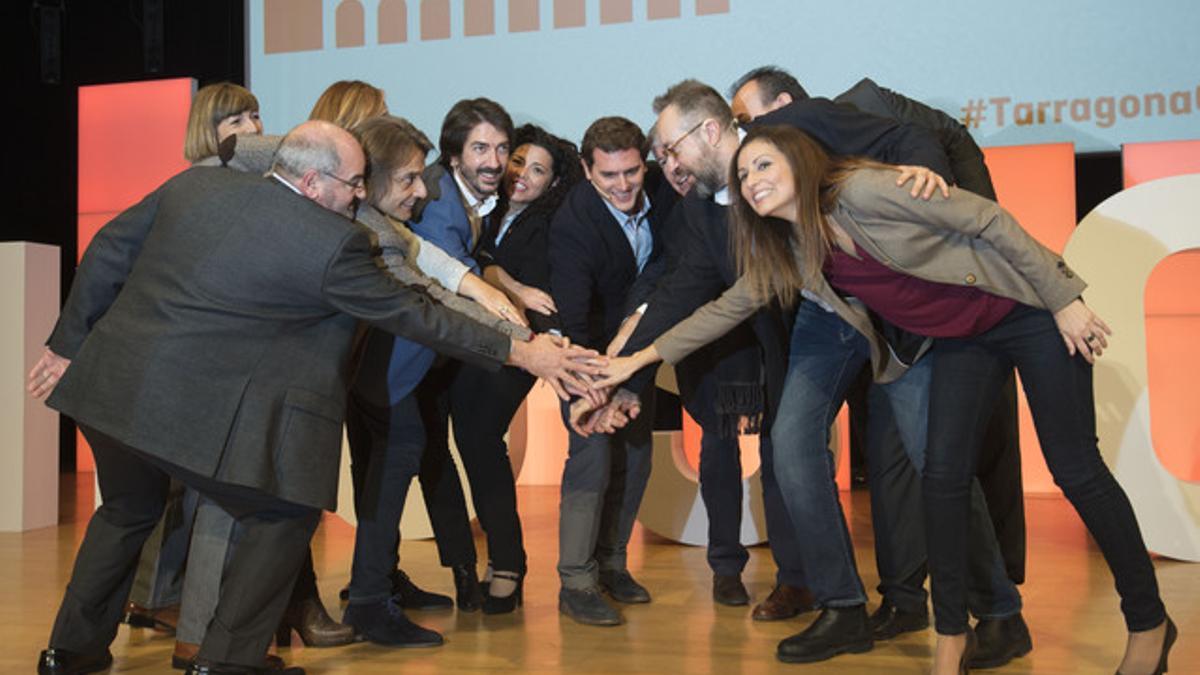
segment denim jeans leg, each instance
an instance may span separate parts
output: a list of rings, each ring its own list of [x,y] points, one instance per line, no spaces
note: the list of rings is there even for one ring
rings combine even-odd
[[[1052,316],[1048,311],[1019,306],[998,326],[981,337],[990,345],[1009,354],[1017,367],[1029,403],[1045,459],[1055,481],[1073,505],[1099,547],[1115,579],[1127,628],[1131,631],[1143,631],[1160,625],[1166,616],[1153,567],[1130,502],[1101,457],[1097,446],[1092,366],[1079,355],[1071,357],[1066,352]]]
[[[798,539],[796,529],[791,520],[775,477],[774,462],[774,451],[769,432],[760,435],[759,449],[760,457],[760,476],[762,488],[762,495],[769,547],[777,568],[776,577],[776,584],[800,588],[808,586],[803,567],[802,547]]]
[[[844,607],[865,604],[866,597],[856,566],[853,549],[834,479],[834,465],[828,446],[830,425],[843,401],[845,391],[867,357],[866,340],[837,315],[823,310],[810,302],[801,302],[792,336],[788,371],[784,385],[777,418],[771,431],[776,479],[802,548],[803,567],[808,584],[817,602],[823,606]]]

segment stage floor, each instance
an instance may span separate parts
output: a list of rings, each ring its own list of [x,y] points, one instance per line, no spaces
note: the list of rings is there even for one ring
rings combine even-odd
[[[520,487],[519,495],[530,568],[524,608],[503,617],[444,612],[411,612],[411,618],[446,635],[446,645],[433,649],[393,650],[368,644],[329,649],[290,648],[279,651],[286,660],[318,673],[534,672],[541,673],[750,673],[773,672],[836,673],[922,672],[927,668],[934,636],[930,630],[879,644],[870,654],[842,656],[821,664],[785,665],[773,656],[778,641],[806,627],[813,614],[777,624],[752,622],[747,608],[716,607],[711,599],[711,577],[703,549],[670,543],[637,527],[629,567],[655,598],[651,605],[625,607],[626,625],[613,628],[584,627],[558,615],[555,568],[557,537],[557,487]],[[1069,504],[1059,496],[1027,499],[1029,535],[1028,578],[1022,589],[1035,647],[1031,654],[991,673],[1112,673],[1124,648],[1124,629],[1110,575]],[[4,638],[0,672],[30,672],[45,643],[92,505],[91,475],[63,477],[61,525],[20,534],[0,534],[0,623]],[[1200,566],[1157,558],[1156,565],[1165,603],[1182,632],[1170,662],[1172,673],[1200,673]],[[337,518],[327,515],[313,542],[321,593],[335,618],[341,617],[336,592],[348,581],[354,530]],[[167,673],[173,638],[123,625],[113,645],[114,673]],[[878,603],[867,492],[843,493],[863,579],[870,591],[871,609]],[[412,541],[402,544],[403,567],[425,588],[451,594],[451,575],[439,566],[432,541]],[[770,592],[774,569],[767,547],[755,547],[743,578],[756,602]],[[476,541],[483,557],[483,539]]]

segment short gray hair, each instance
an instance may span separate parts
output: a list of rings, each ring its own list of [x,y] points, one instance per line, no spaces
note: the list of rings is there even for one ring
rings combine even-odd
[[[341,167],[341,159],[339,155],[336,140],[328,134],[320,133],[311,128],[296,128],[286,135],[276,152],[271,169],[294,177],[299,177],[309,170],[330,174],[337,174]]]

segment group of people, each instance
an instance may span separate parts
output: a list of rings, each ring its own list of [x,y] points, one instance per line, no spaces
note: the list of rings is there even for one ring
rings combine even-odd
[[[699,483],[708,514],[714,602],[749,605],[740,574],[749,556],[738,540],[741,484],[737,434],[760,431],[764,506],[778,583],[751,617],[778,621],[819,609],[815,621],[777,647],[783,662],[811,662],[872,649],[875,642],[929,626],[925,577],[930,577],[936,631],[935,674],[1001,666],[1033,649],[1017,586],[1024,572],[997,507],[1021,501],[1014,444],[990,442],[1012,424],[1014,366],[1021,374],[1050,470],[1098,543],[1115,578],[1129,632],[1122,674],[1163,672],[1175,636],[1129,502],[1101,459],[1096,444],[1090,365],[1107,345],[1108,328],[1080,299],[1085,283],[997,206],[981,153],[960,123],[866,79],[835,100],[811,97],[786,71],[765,66],[737,80],[726,98],[704,83],[685,79],[654,100],[650,132],[624,117],[600,117],[576,144],[529,123],[517,128],[503,106],[486,98],[461,99],[445,116],[436,146],[408,121],[389,114],[382,91],[358,80],[334,83],[314,105],[310,119],[282,137],[264,136],[254,95],[235,84],[210,85],[196,92],[185,154],[195,164],[102,228],[85,254],[45,354],[30,373],[30,391],[76,421],[94,450],[103,502],[90,522],[39,673],[86,673],[107,669],[119,621],[176,630],[175,666],[191,673],[304,672],[267,653],[272,639],[327,647],[357,640],[408,647],[441,645],[442,636],[407,619],[406,608],[512,613],[522,602],[527,560],[504,432],[538,377],[558,393],[569,438],[559,510],[559,610],[580,624],[622,624],[620,605],[652,601],[627,567],[626,549],[650,471],[655,363],[675,363],[682,403],[703,428]],[[828,444],[831,419],[866,369],[867,457],[882,602],[871,615],[834,482]],[[343,423],[350,445],[357,529],[343,621],[330,618],[318,593],[309,542],[322,509],[333,509]],[[399,524],[412,478],[419,478],[443,566],[452,568],[455,598],[424,591],[398,566]],[[488,548],[482,579],[461,483],[450,450],[451,429]]]

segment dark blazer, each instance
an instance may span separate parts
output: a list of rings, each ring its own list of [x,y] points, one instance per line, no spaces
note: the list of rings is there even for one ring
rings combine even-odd
[[[951,182],[954,176],[942,145],[932,131],[923,127],[898,121],[894,118],[863,112],[850,105],[840,105],[824,98],[806,98],[755,119],[752,125],[789,125],[806,132],[824,146],[831,154],[843,156],[862,156],[886,163],[924,166],[935,171]]]
[[[676,224],[675,241],[681,249],[675,264],[650,298],[646,312],[622,353],[629,354],[649,345],[658,336],[690,315],[696,308],[717,297],[737,281],[737,272],[730,252],[727,209],[711,200],[690,195],[681,200],[672,219]],[[719,378],[723,386],[734,382],[761,381],[767,390],[762,412],[764,429],[769,429],[781,392],[787,364],[787,352],[790,330],[785,314],[775,306],[759,312],[749,323],[760,347],[746,344],[746,333],[734,333],[710,346],[712,353],[697,352],[708,364],[720,368]],[[632,391],[640,391],[653,378],[656,368],[647,368],[635,375],[625,387]],[[678,365],[695,368],[685,360]]]
[[[589,181],[582,181],[571,189],[552,219],[549,234],[551,294],[558,309],[563,333],[575,343],[603,351],[616,333],[623,319],[650,293],[664,269],[662,226],[675,201],[669,194],[670,188],[658,167],[651,165],[647,171],[643,190],[650,198],[652,204],[647,217],[653,238],[653,253],[639,274],[634,254],[621,226],[610,212],[603,199]]]
[[[950,115],[888,89],[880,86],[869,78],[865,78],[833,100],[838,103],[851,105],[860,111],[921,127],[934,133],[948,157],[955,182],[960,187],[994,201],[996,196],[983,153],[964,125]]]
[[[554,211],[531,206],[516,216],[499,245],[494,242],[502,218],[492,218],[476,256],[482,269],[496,264],[520,283],[550,292],[550,280],[549,230]],[[526,316],[532,328],[538,332],[562,328],[557,313],[548,316],[535,311],[527,311]]]
[[[447,170],[439,164],[433,164],[426,168],[422,174],[429,194],[415,206],[413,216],[409,222],[411,230],[470,267],[472,272],[478,273],[480,268],[475,257],[481,240],[476,240],[473,236],[463,197],[452,172]],[[491,214],[484,218],[481,232],[487,230]]]
[[[496,368],[507,358],[510,342],[503,334],[440,307],[423,293],[396,281],[375,263],[369,231],[319,206],[276,180],[221,168],[193,168],[175,177],[101,229],[86,252],[48,347],[73,361],[47,403],[53,408],[152,456],[224,482],[251,487],[291,502],[334,509],[352,337],[359,320],[432,346],[478,364]]]

